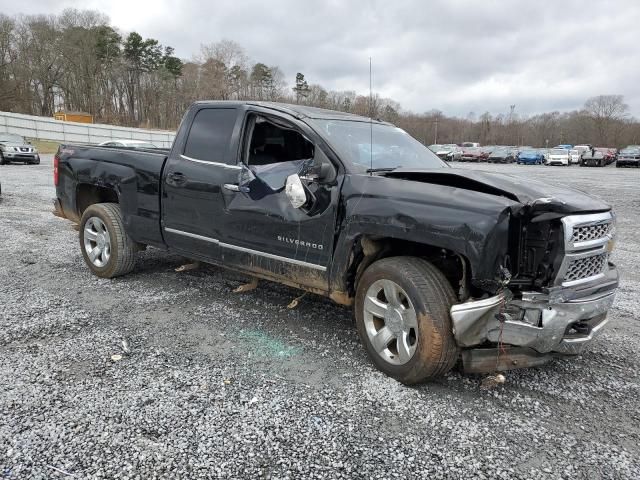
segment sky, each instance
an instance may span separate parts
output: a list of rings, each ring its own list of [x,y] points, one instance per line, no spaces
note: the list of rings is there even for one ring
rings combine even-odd
[[[466,117],[472,111],[477,117],[484,112],[508,113],[511,104],[519,115],[579,109],[588,97],[604,94],[623,94],[632,114],[640,119],[640,0],[502,0],[371,0],[367,1],[311,0],[179,0],[30,0],[26,2],[0,0],[0,12],[7,14],[56,14],[68,7],[101,11],[110,18],[112,25],[124,32],[134,31],[174,47],[181,58],[190,59],[200,51],[200,46],[224,39],[236,41],[243,47],[251,60],[279,66],[293,85],[296,72],[302,72],[308,81],[332,90],[353,90],[367,94],[369,86],[369,57],[372,58],[374,92],[399,102],[404,109],[419,113],[438,108],[446,114]]]

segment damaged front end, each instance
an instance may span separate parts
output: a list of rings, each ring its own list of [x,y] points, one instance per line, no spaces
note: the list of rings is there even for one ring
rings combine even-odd
[[[509,252],[504,259],[503,267],[496,275],[496,283],[502,280],[503,288],[451,307],[454,337],[462,350],[463,369],[471,374],[540,365],[557,356],[580,354],[586,346],[600,333],[607,322],[607,313],[613,303],[618,283],[618,272],[608,258],[614,244],[615,220],[611,211],[595,213],[566,215],[554,211],[553,200],[545,200],[542,205],[529,204],[513,215],[510,224]]]

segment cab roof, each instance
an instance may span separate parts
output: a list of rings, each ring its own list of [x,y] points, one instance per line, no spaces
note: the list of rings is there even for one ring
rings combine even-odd
[[[390,124],[383,121],[349,113],[333,110],[294,104],[281,103],[277,102],[253,101],[199,101],[195,104],[217,106],[223,105],[234,106],[250,105],[270,109],[289,114],[300,119],[306,118],[328,120],[344,120],[382,124]]]

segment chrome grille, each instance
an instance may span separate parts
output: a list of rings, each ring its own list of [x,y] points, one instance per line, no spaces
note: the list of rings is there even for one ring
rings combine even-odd
[[[562,219],[565,245],[565,255],[556,278],[556,285],[573,286],[581,283],[594,281],[605,274],[608,267],[608,255],[609,243],[615,235],[614,215],[610,212],[603,213],[567,216]]]
[[[575,243],[593,240],[602,238],[609,234],[611,230],[611,223],[602,223],[602,224],[582,226],[573,228],[572,242]]]
[[[584,258],[576,259],[570,262],[564,277],[564,282],[571,282],[592,277],[601,274],[604,270],[607,264],[608,256],[607,252],[593,256]]]

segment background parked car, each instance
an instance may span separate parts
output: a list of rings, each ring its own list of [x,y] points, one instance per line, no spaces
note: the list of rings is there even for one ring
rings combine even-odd
[[[494,146],[482,146],[480,148],[485,155],[485,161],[488,160],[489,157],[491,153],[496,147]]]
[[[509,147],[501,147],[492,151],[489,156],[488,161],[492,163],[512,163],[516,160],[516,156],[517,152],[513,148]]]
[[[563,149],[570,150],[574,147],[572,145],[568,144],[562,144],[555,146],[554,149]]]
[[[473,148],[480,147],[480,143],[474,142],[463,142],[461,146],[463,148]]]
[[[605,156],[603,152],[593,148],[582,153],[580,166],[587,166],[604,167],[606,164]]]
[[[517,164],[538,165],[544,163],[544,157],[543,152],[537,149],[530,148],[520,150],[517,156]]]
[[[578,151],[580,154],[581,155],[586,151],[590,150],[592,147],[592,145],[590,144],[582,144],[578,145],[574,145],[573,149]]]
[[[620,150],[618,155],[616,163],[616,167],[636,167],[636,168],[640,167],[640,146],[630,146]]]
[[[444,149],[449,152],[448,155],[448,160],[458,161],[461,159],[462,155],[462,150],[458,145],[454,144],[447,144],[442,146]]]
[[[131,148],[142,149],[150,148],[153,149],[158,148],[156,145],[150,142],[137,140],[122,139],[120,140],[112,140],[100,143],[99,146],[107,146]]]
[[[617,155],[617,149],[608,147],[596,147],[596,150],[602,152],[605,160],[605,165],[608,165],[614,162],[615,162]]]
[[[446,144],[442,145],[438,144],[434,144],[428,147],[430,149],[439,157],[443,160],[448,161],[457,161],[461,159],[462,155],[462,150],[457,145],[453,144]]]
[[[482,149],[478,147],[462,147],[462,154],[460,160],[461,161],[477,162],[484,161],[488,158],[489,154]]]
[[[570,160],[572,164],[580,164],[581,152],[575,149],[571,149],[570,151],[569,149]]]
[[[13,162],[22,162],[26,164],[40,164],[40,157],[37,148],[32,145],[23,137],[17,134],[5,133],[0,133],[0,165],[7,164]]]
[[[551,165],[570,166],[570,157],[569,150],[562,148],[556,148],[549,150],[548,155],[546,159],[546,165]]]

